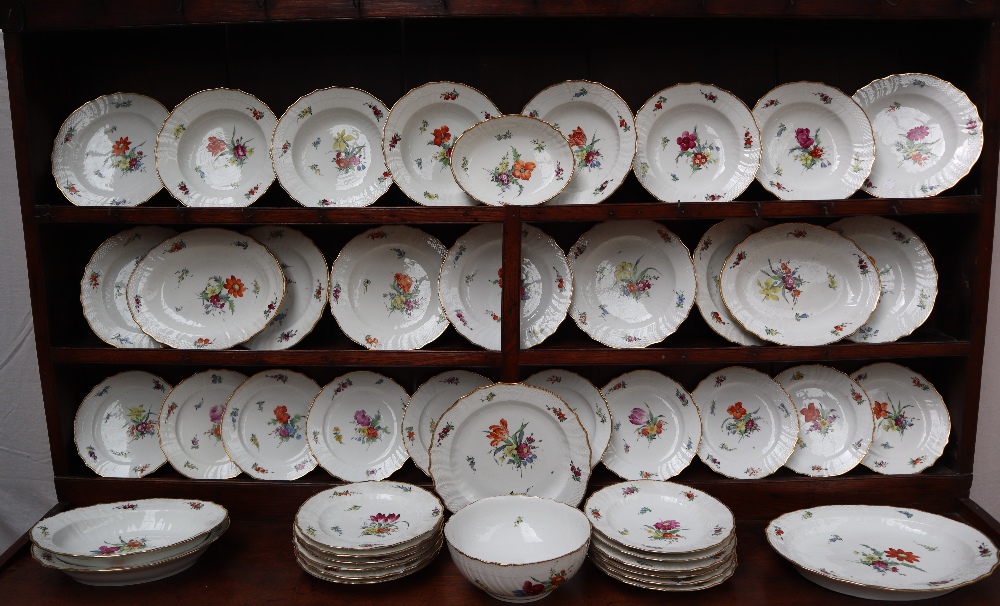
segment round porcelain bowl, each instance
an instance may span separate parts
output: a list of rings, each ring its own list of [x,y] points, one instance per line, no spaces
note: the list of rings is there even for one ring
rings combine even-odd
[[[590,536],[590,524],[582,512],[568,505],[544,498],[511,495],[483,498],[463,508],[448,520],[444,532],[453,561],[466,578],[495,598],[510,602],[529,602],[543,598],[567,581],[578,571],[587,553]]]

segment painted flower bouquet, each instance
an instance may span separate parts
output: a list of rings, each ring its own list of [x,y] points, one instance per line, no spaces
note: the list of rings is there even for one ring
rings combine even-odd
[[[367,445],[370,445],[378,441],[383,435],[391,433],[388,426],[382,426],[382,417],[379,410],[374,416],[369,416],[363,408],[355,412],[352,422],[355,426],[355,433],[357,434],[353,439]]]
[[[288,414],[287,406],[279,405],[274,410],[274,418],[268,421],[268,425],[274,425],[275,429],[270,433],[279,439],[280,443],[285,443],[289,441],[293,438],[297,440],[302,438],[299,425],[304,417],[301,413],[293,416]]]
[[[528,423],[524,422],[513,434],[509,431],[508,422],[502,418],[498,425],[490,425],[489,430],[485,432],[490,441],[494,458],[498,464],[508,464],[523,473],[523,469],[532,465],[537,458],[538,445],[541,441],[536,441],[532,434],[525,435],[525,430]]]

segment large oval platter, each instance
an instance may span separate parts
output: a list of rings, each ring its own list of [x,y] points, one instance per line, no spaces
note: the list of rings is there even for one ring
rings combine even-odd
[[[572,411],[577,414],[587,433],[592,453],[591,468],[595,468],[604,455],[610,442],[612,430],[612,415],[604,396],[590,381],[578,374],[562,369],[548,369],[536,373],[524,380],[524,384],[549,390],[564,400]]]

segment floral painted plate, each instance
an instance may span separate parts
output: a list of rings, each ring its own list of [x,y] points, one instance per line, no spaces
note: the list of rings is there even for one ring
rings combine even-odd
[[[731,93],[712,85],[697,83],[686,83],[667,88],[653,95],[636,113],[637,150],[633,170],[644,188],[661,201],[730,201],[740,195],[753,180],[761,160],[760,135],[754,117],[744,103]]]
[[[71,114],[63,123],[58,132],[51,155],[53,176],[59,189],[68,200],[77,206],[135,206],[146,202],[163,187],[157,176],[154,154],[156,136],[167,114],[166,108],[159,102],[147,96],[134,93],[114,93],[89,101]]]
[[[489,496],[520,494],[550,498],[575,507],[582,500],[590,474],[591,451],[583,425],[562,399],[548,391],[520,384],[497,383],[477,390],[459,400],[443,414],[437,426],[437,435],[429,450],[431,475],[437,492],[450,511],[456,512],[476,500]]]
[[[316,396],[310,407],[306,422],[306,432],[309,437],[309,447],[321,466],[337,478],[347,481],[378,480],[384,479],[400,468],[408,458],[401,433],[403,411],[409,398],[405,390],[393,380],[380,374],[367,371],[355,371],[338,377],[324,387]]]
[[[285,297],[280,309],[265,329],[244,344],[251,350],[276,350],[290,348],[307,336],[323,316],[328,300],[329,275],[326,258],[313,241],[300,232],[287,226],[269,225],[249,229],[245,233],[264,245],[277,259],[285,276]]]
[[[862,187],[867,193],[883,198],[907,198],[933,196],[953,186],[970,171],[980,156],[984,139],[982,122],[976,107],[964,93],[948,82],[927,74],[910,73],[889,76],[875,81],[858,90],[853,97],[870,118],[874,129],[878,154],[870,175]]]
[[[382,146],[386,165],[397,185],[408,197],[420,204],[428,206],[473,206],[476,202],[458,186],[451,171],[453,148],[464,131],[479,122],[501,114],[494,103],[479,91],[466,85],[452,82],[433,82],[412,89],[395,103],[387,117],[383,132]]]
[[[883,474],[913,474],[930,467],[942,454],[950,436],[951,426],[950,414],[940,393],[921,375],[901,365],[885,362],[862,367],[854,375],[854,379],[864,387],[872,403],[876,426],[873,445],[862,462],[866,467]]]
[[[881,284],[881,294],[878,305],[868,322],[848,338],[853,341],[878,343],[891,342],[910,334],[926,321],[932,310],[938,291],[938,276],[933,259],[922,240],[909,228],[895,221],[877,216],[859,216],[842,219],[828,226],[852,240],[868,254],[879,273]]]
[[[281,369],[263,371],[254,375],[241,384],[231,396],[226,407],[222,430],[223,444],[234,463],[243,471],[255,479],[268,480],[293,480],[303,476],[316,467],[317,462],[311,453],[305,435],[306,418],[310,405],[320,388],[314,380],[297,372]]]
[[[609,347],[626,348],[639,348],[660,342],[673,333],[690,312],[696,292],[695,270],[688,249],[675,235],[660,224],[652,221],[638,220],[634,221],[615,221],[598,224],[582,235],[572,247],[568,256],[577,284],[570,314],[579,327],[593,339]]]
[[[604,556],[633,567],[650,571],[666,576],[673,575],[680,576],[698,571],[721,567],[720,565],[727,561],[736,549],[737,545],[736,535],[732,532],[721,545],[689,554],[672,554],[654,553],[625,547],[595,531],[592,535],[591,547],[593,551],[600,551]],[[691,557],[699,554],[707,554],[700,557]]]
[[[338,563],[333,563],[310,552],[299,543],[294,543],[294,549],[297,561],[301,565],[305,565],[322,572],[324,576],[335,582],[366,582],[395,580],[422,568],[438,554],[444,543],[443,536],[439,534],[428,546],[425,550],[408,559],[397,562],[377,564],[373,566],[349,565]]]
[[[87,466],[103,477],[136,478],[151,474],[167,461],[158,441],[158,418],[163,401],[171,387],[158,376],[142,371],[127,371],[109,377],[94,387],[79,406],[74,422],[74,439],[77,451]]]
[[[790,396],[799,415],[799,435],[796,449],[785,464],[789,469],[808,476],[823,477],[840,475],[852,469],[862,461],[871,446],[875,426],[871,411],[871,404],[864,389],[847,375],[835,369],[821,365],[801,365],[786,369],[774,378]]]
[[[343,248],[332,265],[330,303],[333,314],[343,332],[354,342],[373,350],[407,350],[418,349],[433,341],[444,332],[448,324],[438,296],[436,275],[447,250],[438,239],[417,228],[399,224],[370,229],[355,237]]]
[[[459,333],[474,344],[499,352],[501,339],[500,320],[502,274],[502,225],[493,223],[476,226],[458,239],[449,251],[441,267],[439,280],[441,301],[449,320]],[[521,250],[522,256],[520,294],[520,343],[522,348],[533,347],[555,332],[569,310],[573,289],[573,276],[565,255],[555,240],[532,225],[523,225]]]
[[[830,590],[866,599],[913,600],[936,597],[989,576],[998,566],[996,547],[987,536],[967,525],[949,518],[917,510],[883,506],[851,505],[831,505],[789,512],[771,521],[765,532],[771,547],[780,555],[794,564],[805,577]]]
[[[828,229],[805,223],[785,223],[766,228],[748,237],[733,249],[721,272],[720,289],[723,301],[733,318],[749,331],[762,339],[783,345],[822,345],[834,342],[855,332],[869,320],[878,302],[881,290],[878,272],[865,252],[850,240]]]
[[[609,446],[603,458],[606,468],[626,480],[650,479],[665,480],[679,474],[694,458],[701,440],[702,426],[699,411],[686,390],[676,382],[657,372],[646,370],[636,370],[612,379],[602,390],[614,420]]]
[[[103,242],[94,253],[84,270],[81,286],[81,302],[86,320],[96,335],[106,342],[117,347],[130,348],[159,348],[161,344],[143,332],[131,315],[125,290],[130,276],[138,261],[155,245],[176,233],[173,229],[156,226],[139,226],[119,233]]]
[[[285,278],[278,261],[265,247],[252,238],[234,231],[215,228],[202,228],[189,231],[161,242],[139,261],[128,282],[126,292],[132,316],[145,333],[160,342],[175,348],[200,349],[223,349],[245,342],[265,328],[281,305],[285,295]]]
[[[626,102],[613,90],[599,83],[583,80],[570,80],[547,87],[533,97],[520,113],[544,120],[559,130],[570,142],[575,170],[568,186],[560,194],[548,201],[548,205],[583,204],[596,204],[606,199],[622,184],[630,170],[636,149],[635,125],[632,113]]]
[[[871,125],[865,113],[857,103],[837,88],[819,82],[793,82],[771,89],[754,107],[753,114],[761,130],[763,158],[756,178],[766,189],[781,199],[844,199],[856,192],[870,172],[875,158],[875,143]]]
[[[714,471],[735,479],[761,478],[775,472],[787,462],[796,445],[799,432],[798,416],[793,413],[794,404],[782,386],[762,372],[744,367],[733,366],[720,370],[701,381],[691,395],[702,411],[703,437],[698,453],[702,461]]]
[[[222,428],[227,401],[234,391],[247,377],[243,374],[235,371],[220,369],[200,372],[180,382],[167,394],[159,413],[160,445],[170,464],[182,475],[195,479],[226,479],[239,475],[240,470],[231,460],[222,443]]]
[[[491,380],[477,373],[461,370],[455,370],[438,374],[425,381],[411,396],[403,414],[402,423],[404,434],[404,445],[417,468],[429,475],[429,460],[428,449],[431,444],[438,421],[443,413],[462,397],[481,387],[491,384]]]
[[[624,578],[647,583],[672,587],[679,587],[698,586],[724,576],[735,563],[736,555],[732,553],[724,559],[719,561],[716,566],[710,569],[681,575],[669,574],[663,574],[656,571],[650,571],[624,564],[619,561],[609,557],[599,550],[595,549],[590,554],[592,560],[599,561],[608,571],[612,571]]]
[[[489,119],[470,128],[460,136],[454,147],[454,157],[459,166],[452,162],[451,169],[457,184],[475,200],[493,206],[522,206],[537,205],[553,198],[566,188],[574,172],[574,156],[568,142],[557,129],[541,120],[527,116],[507,115]]]
[[[712,226],[700,239],[693,256],[697,280],[697,292],[696,303],[702,316],[710,328],[718,334],[731,342],[743,345],[763,345],[763,341],[747,331],[734,320],[723,303],[720,290],[721,272],[728,257],[736,246],[751,234],[771,225],[768,221],[752,218],[733,218],[724,220]]]
[[[388,111],[380,100],[357,88],[331,87],[314,91],[300,98],[286,110],[278,121],[273,135],[271,153],[274,170],[280,184],[294,200],[307,207],[361,207],[371,205],[388,190],[392,183],[381,149],[383,120]]]
[[[603,395],[591,382],[578,374],[562,369],[549,369],[535,373],[523,381],[527,385],[546,389],[554,393],[565,401],[570,409],[577,414],[587,433],[591,448],[591,466],[592,470],[600,462],[609,444],[612,431],[611,412]]]
[[[374,548],[362,550],[344,549],[337,549],[309,538],[293,525],[293,542],[298,549],[320,561],[342,567],[347,570],[374,570],[381,567],[403,565],[427,556],[429,552],[435,551],[439,542],[443,539],[443,524],[439,524],[433,530],[396,546],[385,548]],[[396,484],[397,487],[406,485]]]
[[[240,90],[220,88],[200,92],[190,96],[175,107],[165,120],[156,140],[156,160],[160,178],[168,191],[184,205],[195,207],[245,207],[256,201],[267,189],[275,178],[268,152],[276,121],[274,114],[261,100]]]
[[[735,574],[738,560],[734,556],[723,574],[701,582],[683,584],[664,582],[657,582],[638,579],[633,576],[627,576],[609,567],[600,560],[591,557],[591,561],[595,567],[611,577],[626,584],[641,588],[664,592],[688,592],[699,591],[712,588],[722,584]]]

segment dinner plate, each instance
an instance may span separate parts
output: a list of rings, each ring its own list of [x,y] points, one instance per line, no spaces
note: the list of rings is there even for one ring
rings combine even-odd
[[[306,573],[319,579],[340,584],[357,585],[372,585],[384,583],[400,579],[420,571],[434,561],[441,549],[440,547],[426,558],[416,563],[404,567],[392,569],[388,573],[376,575],[355,573],[348,575],[323,569],[300,557],[300,551],[294,548],[297,556],[296,561]]]
[[[128,282],[126,292],[132,316],[145,333],[160,342],[175,348],[200,349],[222,349],[243,343],[264,329],[281,306],[285,296],[285,278],[277,260],[265,247],[252,238],[234,231],[216,228],[201,228],[182,233],[158,244],[139,261]]]
[[[761,161],[760,133],[754,116],[743,102],[731,93],[713,85],[700,83],[683,83],[661,90],[646,101],[636,114],[637,149],[633,169],[640,183],[656,198],[664,202],[701,201],[730,201],[740,195],[753,180]]]
[[[409,397],[405,390],[393,380],[383,375],[367,371],[354,371],[338,377],[321,389],[311,404],[306,421],[306,432],[313,455],[324,469],[336,477],[347,481],[382,480],[401,467],[408,458],[401,433],[403,412]]]
[[[945,517],[908,508],[860,505],[831,505],[789,512],[771,521],[766,530],[767,541],[777,553],[794,564],[805,577],[833,591],[867,599],[912,600],[936,597],[980,580],[993,573],[998,563],[996,547],[986,535],[963,523]]]
[[[546,389],[554,393],[565,401],[570,409],[577,414],[587,433],[591,448],[591,466],[592,470],[600,462],[610,442],[612,431],[612,415],[604,396],[590,381],[578,374],[562,369],[547,369],[534,374],[522,381],[527,385]]]
[[[474,125],[465,131],[454,144],[451,170],[458,185],[475,200],[493,206],[523,206],[536,205],[554,198],[567,187],[574,173],[575,156],[567,140],[555,127],[539,119],[520,115],[506,115],[489,119]]]
[[[275,177],[268,152],[276,120],[268,106],[256,97],[238,89],[218,88],[195,93],[176,106],[165,119],[156,140],[156,161],[161,181],[170,193],[184,205],[195,207],[245,207],[256,201],[268,188]]]
[[[477,123],[501,114],[495,104],[479,91],[464,84],[444,81],[428,83],[412,89],[394,104],[386,119],[382,143],[385,162],[395,182],[408,197],[420,204],[428,206],[468,206],[477,203],[458,186],[451,172],[453,148],[459,136],[467,129]]]
[[[696,303],[703,318],[710,328],[728,341],[743,345],[763,345],[763,341],[743,328],[739,323],[735,321],[723,303],[720,290],[720,276],[725,263],[733,248],[751,234],[771,225],[769,221],[753,218],[730,218],[715,224],[702,236],[692,256],[695,268],[697,281],[697,292]]]
[[[295,552],[298,560],[324,572],[342,579],[355,580],[380,579],[396,576],[421,566],[438,554],[444,543],[443,535],[439,534],[424,550],[409,558],[396,562],[382,563],[370,566],[354,565],[330,561],[316,555],[297,542],[293,542]]]
[[[161,344],[143,332],[131,315],[125,291],[129,277],[139,260],[155,245],[176,233],[173,229],[156,226],[138,226],[121,232],[104,241],[94,253],[85,267],[81,281],[81,302],[86,320],[96,335],[104,341],[117,347],[130,348],[159,348]]]
[[[854,379],[864,387],[872,403],[876,426],[872,447],[861,463],[875,471],[886,474],[908,474],[917,473],[931,466],[942,454],[950,436],[951,428],[950,414],[941,395],[926,378],[906,367],[894,363],[884,362],[865,366],[854,373]]]
[[[617,555],[624,555],[640,559],[644,562],[663,570],[686,570],[694,567],[698,567],[707,562],[715,562],[731,553],[736,548],[736,536],[733,531],[718,545],[709,548],[688,553],[678,553],[654,552],[630,548],[600,533],[593,532],[592,537],[592,545],[597,542],[604,550]]]
[[[481,387],[491,384],[491,380],[477,373],[463,370],[455,370],[438,374],[425,381],[411,396],[402,416],[403,443],[414,463],[420,470],[429,475],[429,457],[428,453],[439,419],[443,413],[462,397]]]
[[[425,557],[430,552],[435,550],[438,544],[443,538],[442,523],[434,529],[394,547],[362,549],[338,549],[307,538],[305,534],[293,525],[293,543],[302,551],[321,561],[351,570],[373,570],[382,567],[404,564]],[[439,509],[443,510],[443,503]]]
[[[239,372],[223,369],[216,369],[199,372],[180,382],[166,395],[159,413],[160,445],[168,461],[182,475],[195,479],[226,479],[238,475],[241,471],[231,460],[222,443],[222,429],[227,401],[234,391],[247,377]]]
[[[543,119],[559,130],[567,138],[572,148],[575,169],[571,181],[561,193],[547,202],[551,205],[576,204],[596,204],[608,198],[622,183],[630,170],[636,149],[635,123],[632,112],[625,101],[613,90],[600,83],[584,80],[571,80],[549,86],[538,93],[525,105],[521,114]]]
[[[77,451],[87,466],[103,477],[139,478],[151,474],[167,461],[158,441],[158,416],[164,399],[171,387],[159,377],[148,372],[135,370],[120,373],[103,380],[92,389],[78,408],[74,422],[74,440]]]
[[[305,435],[306,416],[310,405],[320,388],[314,380],[297,372],[280,369],[261,371],[238,386],[228,401],[222,428],[223,445],[233,461],[241,470],[257,480],[293,480],[303,476],[316,467],[317,462],[311,453]]]
[[[720,289],[723,301],[733,318],[749,331],[764,340],[784,345],[822,345],[834,342],[855,332],[867,322],[876,308],[881,291],[878,273],[867,254],[852,241],[828,229],[805,223],[785,223],[766,228],[748,237],[735,247],[727,259],[720,278]]]
[[[354,342],[373,350],[405,350],[418,349],[431,342],[443,333],[448,324],[437,293],[438,285],[436,276],[446,252],[444,245],[436,238],[419,229],[403,225],[390,225],[370,229],[356,236],[344,246],[332,265],[330,281],[330,303],[333,315],[342,331]]]
[[[733,533],[719,548],[713,548],[715,554],[699,559],[687,559],[680,561],[651,559],[645,555],[649,552],[642,552],[625,548],[619,545],[614,545],[612,540],[604,538],[598,533],[593,534],[591,544],[591,551],[597,551],[607,558],[626,566],[649,573],[654,573],[665,578],[674,577],[682,577],[724,568],[729,562],[736,549],[737,542]],[[644,553],[643,556],[634,555],[637,553]]]
[[[828,226],[853,241],[869,255],[879,273],[881,284],[881,295],[875,311],[866,324],[848,338],[853,341],[879,343],[894,341],[910,334],[926,321],[931,312],[938,293],[938,276],[933,259],[922,240],[904,224],[878,216],[859,216],[842,219]]]
[[[591,453],[586,433],[576,414],[569,410],[564,401],[551,392],[527,385],[498,383],[477,390],[459,400],[441,416],[435,439],[429,450],[431,475],[437,492],[449,510],[456,512],[475,500],[489,496],[520,494],[549,498],[575,506],[582,500],[590,474]]]
[[[458,239],[449,251],[440,269],[440,296],[445,312],[458,333],[474,344],[498,352],[501,344],[502,231],[504,226],[494,223],[476,226]],[[520,303],[520,344],[522,348],[529,348],[541,342],[556,331],[569,309],[573,290],[573,275],[564,253],[555,240],[534,226],[525,224],[522,228]]]
[[[774,378],[790,396],[799,416],[799,433],[796,449],[784,465],[798,473],[815,477],[825,477],[843,474],[858,465],[871,447],[875,427],[871,404],[864,389],[847,375],[835,369],[821,365],[802,365],[788,368]]]
[[[733,576],[737,566],[737,560],[735,556],[724,572],[704,581],[684,583],[673,583],[666,581],[653,581],[639,578],[634,575],[624,574],[607,565],[604,561],[591,557],[591,562],[600,570],[609,576],[624,583],[640,588],[666,592],[692,592],[711,588],[720,585]]]
[[[979,158],[983,145],[983,124],[976,107],[963,92],[950,83],[928,74],[907,73],[890,76],[876,80],[858,90],[853,97],[871,119],[876,139],[877,157],[863,188],[867,193],[884,198],[906,198],[934,196],[951,187],[969,172]]]
[[[313,241],[297,230],[281,225],[267,225],[249,229],[245,233],[264,245],[278,261],[285,276],[285,298],[280,308],[265,329],[244,343],[250,350],[276,350],[290,348],[307,336],[321,319],[326,308],[328,297],[329,277],[326,258]]]
[[[613,559],[606,556],[599,550],[592,550],[590,554],[592,560],[600,561],[606,570],[613,571],[622,577],[632,580],[658,585],[677,587],[699,586],[724,576],[734,564],[736,559],[735,554],[731,554],[727,559],[721,562],[719,567],[681,576],[662,575],[656,572],[646,571],[625,565]]]
[[[166,108],[156,100],[144,95],[133,93],[114,93],[89,101],[72,113],[62,124],[55,139],[51,156],[53,176],[59,189],[70,202],[79,206],[135,206],[146,202],[162,188],[157,174],[154,152],[157,133],[167,114]]]
[[[639,348],[660,342],[673,333],[690,312],[696,292],[695,270],[688,249],[674,234],[657,222],[643,220],[608,222],[597,224],[581,236],[569,251],[568,258],[576,283],[576,295],[573,299],[570,314],[579,327],[593,339],[609,347]]]
[[[823,83],[802,81],[783,84],[766,93],[755,105],[753,114],[760,128],[763,145],[763,157],[756,178],[765,188],[780,199],[845,199],[858,190],[871,171],[875,156],[875,141],[871,124],[859,104],[838,89]]]
[[[701,460],[713,470],[725,476],[737,479],[762,478],[776,471],[787,462],[795,447],[799,432],[799,421],[793,410],[794,404],[781,385],[762,372],[744,367],[733,366],[721,370],[703,379],[691,394],[702,412],[703,438],[698,453]]]
[[[603,458],[605,466],[615,474],[627,480],[652,479],[665,480],[677,475],[690,464],[698,450],[702,434],[702,423],[698,408],[684,388],[673,380],[657,372],[648,370],[637,370],[625,373],[608,382],[602,390],[614,419],[610,442]]]

